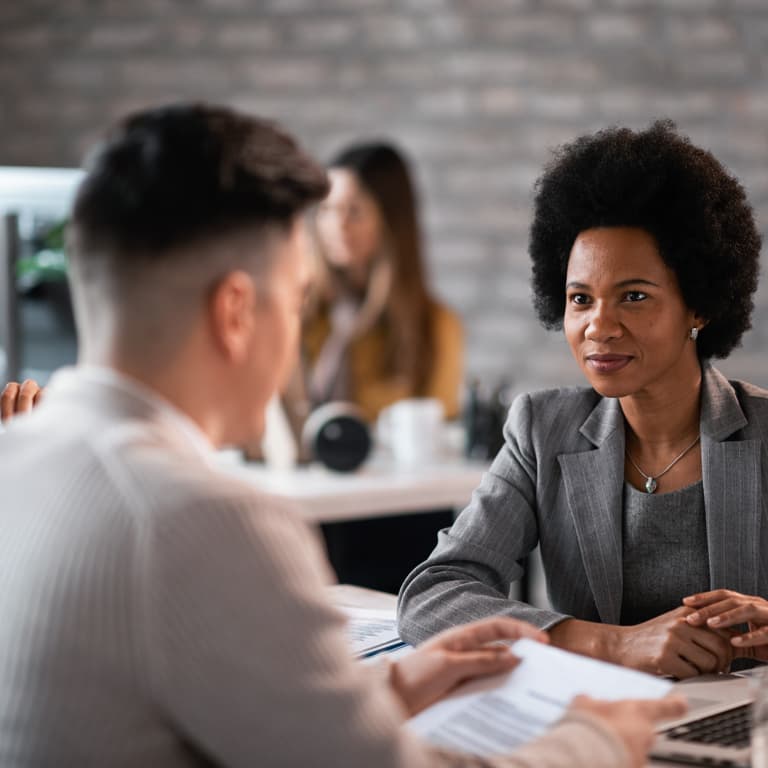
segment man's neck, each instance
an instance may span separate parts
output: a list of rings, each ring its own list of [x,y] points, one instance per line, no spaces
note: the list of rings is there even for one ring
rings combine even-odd
[[[82,354],[78,363],[108,368],[137,382],[166,400],[196,424],[215,447],[226,444],[226,431],[223,418],[218,407],[219,400],[206,395],[211,388],[207,383],[207,376],[180,362],[172,362],[162,366],[150,366],[144,361],[138,363],[112,351],[107,354]]]

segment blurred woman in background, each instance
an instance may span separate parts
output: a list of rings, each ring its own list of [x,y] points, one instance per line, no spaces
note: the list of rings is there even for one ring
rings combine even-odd
[[[310,407],[336,399],[355,402],[368,420],[374,421],[383,408],[404,397],[436,397],[443,403],[446,419],[457,416],[462,375],[463,337],[460,319],[431,295],[426,284],[416,198],[409,170],[402,155],[390,144],[372,142],[352,145],[335,156],[330,165],[331,192],[318,208],[313,224],[317,273],[305,318],[303,340],[304,385]]]
[[[329,165],[331,192],[319,206],[312,223],[317,275],[308,302],[302,337],[302,376],[286,399],[293,423],[301,423],[311,409],[328,401],[345,400],[359,405],[365,419],[373,422],[383,408],[403,398],[432,397],[441,401],[446,419],[457,417],[463,370],[463,333],[459,317],[431,295],[426,280],[416,196],[406,161],[398,150],[386,143],[369,142],[352,145],[336,155]],[[395,592],[409,570],[432,550],[437,529],[452,524],[453,510],[418,515],[350,522],[323,526],[328,552],[340,580]]]

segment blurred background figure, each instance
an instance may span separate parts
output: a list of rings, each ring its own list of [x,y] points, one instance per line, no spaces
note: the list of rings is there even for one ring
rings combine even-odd
[[[385,143],[371,142],[352,145],[336,155],[330,164],[331,193],[319,206],[314,222],[317,263],[317,275],[306,316],[303,338],[306,388],[310,404],[315,405],[332,400],[355,401],[369,420],[375,420],[382,408],[407,397],[435,397],[442,401],[446,419],[458,415],[463,353],[462,327],[457,315],[432,297],[427,286],[415,191],[405,159],[395,147]]]
[[[296,431],[313,407],[332,401],[349,401],[359,406],[362,417],[374,424],[382,409],[404,398],[433,397],[442,403],[445,419],[458,416],[463,372],[463,330],[458,316],[430,294],[423,255],[416,194],[407,162],[399,150],[384,142],[363,142],[342,149],[329,164],[331,192],[319,206],[312,222],[316,275],[307,304],[302,339],[301,375],[295,378],[284,401]],[[452,523],[452,510],[438,510],[433,513],[323,525],[328,552],[340,580],[396,592],[409,568],[432,550],[437,529]]]

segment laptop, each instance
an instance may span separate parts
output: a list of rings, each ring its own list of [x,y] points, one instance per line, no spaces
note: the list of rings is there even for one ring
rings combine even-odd
[[[651,750],[651,758],[690,765],[725,766],[732,768],[750,768],[750,741],[751,703],[754,697],[747,677],[740,675],[707,675],[676,683],[673,692],[684,695],[688,699],[689,709],[684,717],[661,723],[657,730],[658,736]]]

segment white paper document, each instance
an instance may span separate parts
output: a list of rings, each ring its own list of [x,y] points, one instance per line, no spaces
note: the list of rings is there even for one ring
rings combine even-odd
[[[367,609],[342,606],[341,608],[349,617],[346,630],[353,654],[360,656],[377,653],[401,645],[396,622],[392,610]]]
[[[513,644],[513,652],[523,660],[512,672],[467,684],[445,699],[421,712],[409,721],[409,726],[423,738],[436,745],[484,756],[509,752],[540,735],[561,717],[574,696],[584,694],[606,700],[633,698],[661,698],[673,688],[670,682],[639,672],[574,654],[524,639]]]

